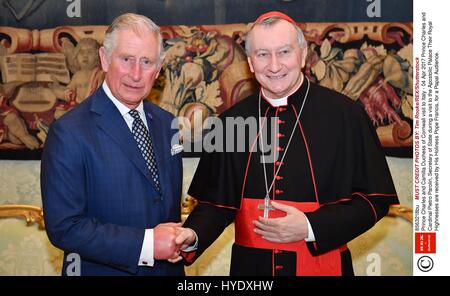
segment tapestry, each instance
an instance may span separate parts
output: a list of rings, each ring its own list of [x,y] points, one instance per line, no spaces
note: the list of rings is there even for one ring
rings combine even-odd
[[[39,159],[50,124],[81,103],[101,85],[104,75],[99,64],[98,49],[102,43],[107,26],[63,26],[50,29],[36,30],[0,26],[0,159]],[[365,22],[361,23],[297,23],[302,29],[308,42],[308,55],[304,72],[311,81],[344,94],[363,105],[376,130],[382,145],[388,154],[411,157],[412,153],[413,31],[412,23]],[[161,26],[166,56],[162,70],[148,98],[177,117],[182,118],[189,128],[200,128],[207,117],[216,116],[237,102],[258,90],[258,85],[248,67],[244,47],[244,40],[249,24],[236,24],[193,26]],[[200,120],[194,120],[194,114],[201,114]]]

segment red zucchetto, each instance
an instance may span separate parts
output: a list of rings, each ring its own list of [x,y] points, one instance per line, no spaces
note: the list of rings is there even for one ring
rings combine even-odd
[[[287,15],[279,11],[271,11],[266,13],[265,13],[258,17],[252,26],[252,28],[255,24],[260,23],[264,20],[270,17],[276,16],[289,22],[295,25],[297,25],[295,21],[290,17]]]

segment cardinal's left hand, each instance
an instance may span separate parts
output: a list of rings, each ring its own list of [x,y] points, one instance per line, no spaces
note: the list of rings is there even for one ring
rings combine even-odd
[[[288,243],[302,240],[308,237],[308,223],[305,214],[301,211],[294,207],[275,202],[271,202],[271,204],[275,209],[280,210],[286,213],[286,216],[277,218],[267,218],[259,217],[258,220],[254,220],[253,223],[256,227],[254,229],[255,233],[262,235],[262,238],[272,242],[281,243]]]

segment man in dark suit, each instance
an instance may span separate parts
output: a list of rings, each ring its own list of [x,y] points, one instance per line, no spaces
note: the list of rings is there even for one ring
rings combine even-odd
[[[175,154],[172,144],[176,139],[176,131],[171,129],[172,115],[146,100],[161,67],[164,55],[159,27],[146,17],[134,14],[126,14],[116,18],[106,32],[103,46],[99,51],[102,67],[106,74],[104,84],[81,104],[55,122],[50,129],[42,158],[41,183],[45,222],[48,235],[52,243],[65,251],[62,274],[68,274],[75,257],[67,255],[75,253],[81,258],[79,274],[84,275],[184,275],[184,269],[181,263],[170,263],[166,260],[179,255],[179,249],[173,242],[180,219],[180,205],[182,174],[182,163],[180,154]]]

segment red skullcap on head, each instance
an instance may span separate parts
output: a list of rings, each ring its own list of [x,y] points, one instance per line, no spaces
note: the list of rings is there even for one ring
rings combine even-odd
[[[290,17],[287,15],[279,11],[271,11],[266,13],[265,13],[258,17],[254,23],[253,26],[258,23],[260,23],[266,19],[270,17],[274,17],[275,16],[287,21],[297,26],[296,22]]]

